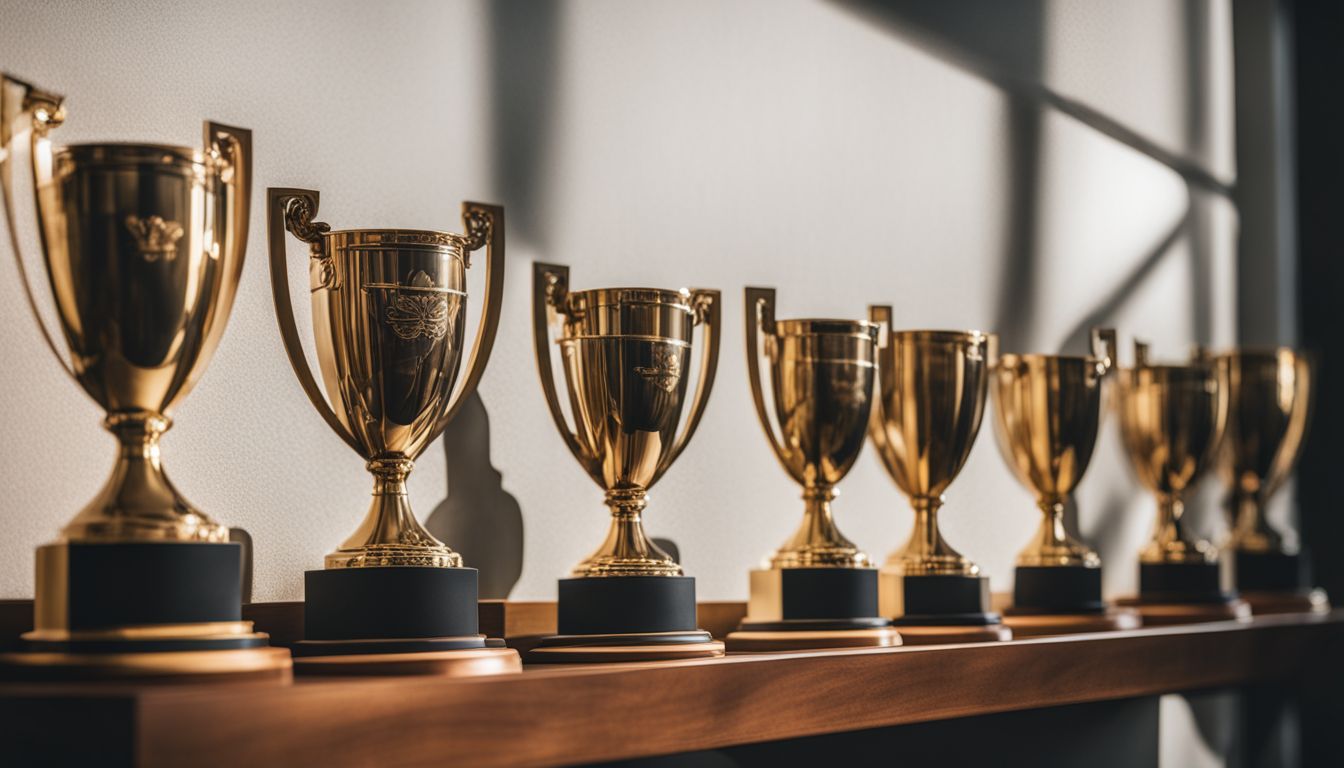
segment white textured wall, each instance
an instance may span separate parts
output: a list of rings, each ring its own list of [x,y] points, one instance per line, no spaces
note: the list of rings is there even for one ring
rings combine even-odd
[[[813,0],[629,3],[567,2],[560,7],[550,91],[552,121],[534,131],[544,164],[517,218],[537,223],[526,237],[511,232],[508,286],[499,341],[481,390],[491,416],[493,461],[524,511],[527,555],[515,598],[552,598],[555,580],[599,541],[606,522],[599,494],[554,433],[536,382],[529,327],[530,259],[569,263],[576,288],[618,284],[719,287],[725,292],[724,352],[708,413],[691,447],[652,493],[650,532],[676,540],[703,599],[744,599],[747,569],[785,537],[799,516],[798,491],[775,464],[750,406],[743,359],[741,287],[751,283],[779,288],[782,315],[862,316],[868,302],[891,302],[898,327],[991,328],[998,317],[1019,317],[1023,350],[1056,350],[1070,331],[1115,293],[1186,215],[1189,195],[1176,173],[1069,117],[1043,109],[1031,301],[1004,304],[999,289],[1012,276],[1006,236],[1012,199],[1008,95],[940,51],[940,41],[878,23],[846,6]],[[114,139],[193,143],[205,117],[255,129],[257,196],[270,184],[322,189],[322,218],[336,226],[456,227],[460,199],[497,199],[501,189],[492,170],[490,10],[478,3],[140,2],[5,2],[0,13],[0,66],[67,94],[70,116],[59,141]],[[247,267],[230,328],[206,377],[179,411],[163,447],[172,478],[198,506],[255,536],[257,600],[299,599],[303,574],[353,528],[366,505],[369,482],[360,460],[329,432],[296,385],[275,329],[265,265],[263,210],[254,205]],[[1231,177],[1229,24],[1226,2],[1209,3],[1205,86],[1189,91],[1188,35],[1175,3],[1052,2],[1044,4],[1041,66],[1047,86],[1131,126],[1170,152],[1188,154],[1221,178]],[[67,381],[39,341],[8,256],[0,260],[0,343],[6,535],[0,539],[0,597],[31,594],[32,553],[95,492],[113,453],[94,406]],[[1137,332],[1175,355],[1200,334],[1219,345],[1232,342],[1234,212],[1203,194],[1196,222],[1116,304],[1111,316],[1126,341]],[[1006,471],[986,426],[967,466],[947,497],[945,534],[992,575],[995,590],[1009,589],[1014,556],[1038,521],[1030,499]],[[1149,529],[1151,502],[1134,489],[1111,425],[1079,494],[1083,529],[1108,559],[1108,592],[1134,588],[1133,556]],[[843,530],[880,558],[902,543],[912,517],[870,450],[847,479],[837,510]],[[423,516],[445,495],[442,450],[435,445],[411,480],[413,501]],[[297,247],[292,280],[304,280]]]

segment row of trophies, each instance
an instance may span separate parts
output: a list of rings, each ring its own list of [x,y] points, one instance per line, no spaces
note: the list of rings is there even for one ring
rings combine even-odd
[[[266,203],[273,298],[283,342],[300,384],[329,427],[365,460],[374,480],[372,505],[359,529],[305,577],[304,638],[288,649],[274,647],[241,616],[241,553],[229,530],[185,501],[160,468],[159,440],[173,409],[197,381],[222,335],[240,279],[250,214],[251,143],[249,131],[208,122],[203,149],[141,144],[77,144],[54,149],[48,136],[66,117],[61,97],[6,76],[0,94],[0,177],[12,243],[22,271],[11,177],[19,140],[27,140],[44,261],[72,376],[101,407],[120,447],[112,477],[53,543],[37,549],[34,628],[0,656],[4,677],[124,676],[283,677],[292,668],[314,672],[423,670],[459,675],[517,671],[519,654],[478,632],[477,572],[421,526],[408,505],[406,476],[481,379],[498,327],[505,267],[503,209],[469,202],[463,206],[464,233],[394,229],[334,230],[317,220],[318,192],[269,188]],[[1153,365],[1138,344],[1133,368],[1118,369],[1114,331],[1096,330],[1090,356],[998,354],[995,335],[972,331],[896,331],[888,307],[871,307],[870,320],[776,319],[774,290],[747,288],[745,321],[749,375],[755,407],[779,462],[803,489],[804,515],[798,531],[751,576],[748,612],[727,650],[754,651],[1008,640],[1011,636],[1114,629],[1153,623],[1245,618],[1250,610],[1220,570],[1218,551],[1184,529],[1181,498],[1220,456],[1237,514],[1232,546],[1240,588],[1265,611],[1320,609],[1324,596],[1302,586],[1301,564],[1265,522],[1264,503],[1290,472],[1308,424],[1311,366],[1291,349],[1196,356],[1180,365]],[[642,531],[647,492],[674,463],[696,430],[714,382],[721,328],[719,292],[636,288],[571,290],[564,266],[534,265],[534,345],[545,397],[565,444],[603,491],[613,519],[604,543],[559,583],[558,631],[528,652],[533,661],[658,660],[722,655],[726,646],[697,627],[694,581]],[[1000,447],[1016,475],[1036,496],[1042,527],[1018,560],[1013,606],[992,611],[987,578],[939,535],[938,514],[946,491],[965,463],[991,397]],[[1124,442],[1139,479],[1159,498],[1157,533],[1141,555],[1141,594],[1120,607],[1102,601],[1099,557],[1065,530],[1065,507],[1089,463],[1103,412],[1106,379],[1113,379]],[[880,569],[836,529],[830,502],[868,437],[915,512],[911,540]],[[308,246],[313,329],[321,383],[308,366],[290,302],[286,232]],[[487,253],[482,320],[460,385],[470,253]],[[562,367],[569,408],[556,391],[553,355]],[[46,341],[64,362],[57,339],[38,316]],[[700,375],[693,389],[687,374],[696,356]]]

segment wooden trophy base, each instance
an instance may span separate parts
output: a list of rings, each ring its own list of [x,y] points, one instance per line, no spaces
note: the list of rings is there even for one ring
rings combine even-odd
[[[1290,591],[1246,591],[1241,593],[1241,597],[1250,604],[1253,615],[1262,615],[1304,613],[1324,614],[1330,612],[1331,606],[1325,590],[1318,589]]]
[[[595,663],[657,661],[722,657],[725,653],[724,643],[713,639],[707,632],[694,631],[594,635],[559,635],[543,638],[541,644],[527,652],[527,662],[532,663]]]
[[[1102,612],[1065,614],[1027,613],[1015,613],[1011,609],[1005,610],[1003,617],[1004,624],[1012,630],[1014,636],[1020,638],[1137,629],[1143,624],[1139,611],[1128,608],[1111,608]]]
[[[732,653],[779,652],[815,650],[892,647],[902,645],[902,635],[893,627],[880,627],[867,629],[766,631],[756,630],[738,630],[727,635],[725,642],[727,651]]]
[[[919,645],[974,643],[1009,641],[1013,638],[1013,631],[1003,624],[981,625],[912,625],[902,624],[897,627],[904,645],[910,646]]]
[[[477,648],[471,649],[398,653],[371,653],[301,657],[293,659],[296,673],[317,676],[374,676],[419,675],[457,678],[516,673],[521,672],[521,661],[517,651],[507,648]]]
[[[227,650],[110,652],[106,653],[27,651],[0,654],[0,681],[52,681],[164,683],[172,684],[183,683],[250,681],[286,682],[291,679],[291,659],[288,649],[265,646]]]
[[[1252,615],[1251,607],[1246,600],[1236,597],[1225,600],[1205,602],[1160,602],[1133,597],[1116,600],[1117,605],[1134,608],[1141,614],[1143,626],[1168,626],[1195,623],[1204,623],[1228,621],[1248,621]]]

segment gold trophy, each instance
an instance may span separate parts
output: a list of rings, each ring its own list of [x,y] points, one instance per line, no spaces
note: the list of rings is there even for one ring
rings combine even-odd
[[[1233,552],[1237,588],[1256,614],[1329,610],[1324,590],[1310,588],[1306,582],[1306,564],[1301,554],[1287,549],[1280,534],[1271,527],[1265,515],[1266,503],[1292,473],[1306,437],[1313,399],[1314,367],[1311,357],[1288,348],[1236,351],[1218,357],[1229,369],[1229,410],[1227,428],[1219,458],[1220,470],[1229,489],[1229,505],[1234,529],[1226,548]]]
[[[239,281],[247,238],[252,158],[250,131],[211,123],[205,125],[204,148],[140,144],[79,144],[54,149],[48,135],[66,117],[61,97],[6,76],[0,78],[0,172],[8,227],[24,287],[46,342],[74,380],[107,412],[104,424],[120,444],[112,474],[98,495],[62,530],[59,541],[37,549],[34,626],[14,652],[0,654],[0,675],[7,677],[174,677],[185,679],[288,678],[289,652],[267,646],[267,637],[241,619],[242,552],[225,527],[188,503],[167,478],[160,463],[159,437],[171,426],[170,413],[199,379],[222,336]],[[27,280],[17,232],[12,181],[16,138],[27,136],[45,268],[70,361],[60,353],[56,335],[46,328]]]
[[[326,559],[325,569],[305,572],[305,639],[294,646],[297,670],[312,673],[433,674],[461,676],[521,671],[517,652],[490,644],[478,631],[478,571],[463,566],[461,557],[424,530],[410,508],[405,482],[421,452],[438,437],[481,379],[495,338],[501,303],[505,266],[503,209],[465,202],[462,215],[466,234],[406,229],[358,229],[334,231],[316,220],[319,197],[315,190],[268,189],[268,227],[273,297],[283,342],[301,386],[328,425],[365,460],[374,480],[372,503],[360,527]],[[292,311],[286,266],[286,230],[308,245],[313,326],[325,397],[306,361]],[[470,252],[487,247],[485,290],[481,321],[462,385],[453,394],[463,355]]]
[[[641,523],[648,491],[683,451],[700,421],[713,383],[718,358],[720,304],[719,291],[617,288],[568,291],[568,267],[534,263],[533,317],[535,350],[543,391],[557,427],[573,455],[604,492],[613,518],[605,542],[559,583],[558,635],[544,638],[528,657],[534,661],[612,661],[690,658],[723,655],[723,644],[697,628],[694,578],[684,576],[681,566],[646,537]],[[558,343],[575,429],[569,428],[555,387],[551,358],[551,324],[560,325]],[[699,382],[693,390],[688,385],[693,328],[703,324]],[[684,426],[677,432],[688,394],[694,392]]]
[[[891,555],[881,570],[878,584],[881,614],[892,618],[905,644],[1010,640],[1012,633],[990,609],[989,582],[976,565],[952,548],[941,536],[936,519],[946,491],[964,465],[982,422],[992,359],[996,356],[997,336],[976,331],[893,331],[890,306],[870,306],[870,319],[885,328],[884,342],[878,349],[878,393],[870,421],[870,434],[884,465],[898,487],[909,499],[915,515],[913,534],[905,546]]]
[[[1102,597],[1101,558],[1067,530],[1064,518],[1065,507],[1090,462],[1100,426],[1103,402],[1103,383],[1116,361],[1116,337],[1113,329],[1092,330],[1092,356],[1064,356],[1033,354],[1007,354],[995,363],[990,387],[996,418],[993,423],[1002,454],[1019,481],[1034,494],[1043,518],[1037,533],[1016,560],[1013,605],[1004,610],[1004,620],[1017,637],[1136,628],[1139,624],[1138,612],[1127,609],[1109,609]]]
[[[1211,464],[1228,420],[1228,366],[1197,349],[1189,362],[1182,365],[1151,365],[1146,344],[1136,341],[1134,368],[1119,370],[1119,403],[1122,437],[1131,464],[1141,484],[1157,496],[1158,506],[1154,536],[1140,552],[1140,594],[1119,603],[1138,607],[1146,624],[1155,625],[1248,618],[1249,606],[1224,586],[1216,547],[1192,535],[1184,522],[1184,496]]]
[[[809,319],[775,320],[775,290],[749,287],[745,291],[746,342],[749,377],[756,410],[773,451],[787,473],[803,487],[804,517],[797,530],[761,569],[751,571],[748,612],[738,631],[727,636],[727,648],[736,652],[839,647],[880,647],[900,644],[900,637],[878,610],[878,577],[869,557],[837,530],[830,507],[838,484],[849,471],[864,446],[873,393],[878,325],[863,321]],[[760,371],[761,335],[769,366],[774,418],[766,406]]]

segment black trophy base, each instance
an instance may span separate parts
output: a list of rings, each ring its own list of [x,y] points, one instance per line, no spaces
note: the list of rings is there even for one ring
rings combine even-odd
[[[885,571],[880,576],[881,608],[883,615],[892,616],[892,624],[900,634],[904,644],[911,645],[1002,641],[1011,639],[1011,630],[1004,626],[999,614],[990,610],[989,578],[981,576],[905,576]]]
[[[543,638],[528,654],[529,662],[600,662],[702,658],[724,655],[723,644],[697,628],[694,578],[690,577],[620,576],[564,579],[559,582],[557,634]]]
[[[1080,566],[1018,566],[1015,570],[1014,597],[1013,607],[1004,612],[1021,615],[1030,614],[1104,614],[1107,607],[1102,597],[1101,567]]]
[[[456,677],[521,671],[520,660],[514,650],[496,647],[478,632],[478,571],[468,568],[410,567],[391,566],[329,569],[305,572],[304,639],[293,645],[296,670],[304,674],[429,674]]]
[[[884,647],[900,645],[900,636],[879,613],[877,569],[868,568],[787,568],[754,570],[750,575],[751,592],[747,614],[736,631],[724,638],[729,652],[757,652],[803,650],[830,648]]]
[[[238,543],[159,542],[73,543],[47,545],[37,550],[37,587],[34,628],[0,654],[0,679],[61,679],[65,680],[132,679],[176,682],[244,678],[287,679],[291,668],[288,650],[268,647],[268,635],[252,631],[252,624],[241,620],[242,551]]]
[[[1323,590],[1312,588],[1308,580],[1309,566],[1302,554],[1241,552],[1237,550],[1235,557],[1236,582],[1238,590],[1256,615],[1291,613],[1319,613],[1329,611],[1330,604]]]
[[[1237,599],[1237,592],[1224,589],[1222,585],[1221,570],[1219,563],[1170,563],[1152,564],[1142,563],[1140,567],[1140,601],[1151,603],[1228,603]]]

